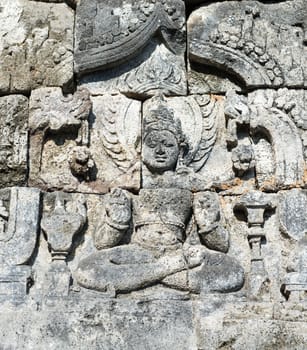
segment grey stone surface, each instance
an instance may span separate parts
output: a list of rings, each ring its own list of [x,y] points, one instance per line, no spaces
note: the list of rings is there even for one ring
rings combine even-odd
[[[161,115],[161,119],[163,118],[167,119],[169,124],[175,122],[178,128],[173,130],[180,144],[183,142],[179,155],[177,163],[173,167],[174,172],[165,172],[163,176],[159,176],[147,170],[147,167],[143,167],[143,185],[147,187],[152,187],[159,186],[170,187],[177,186],[181,188],[187,188],[194,191],[207,189],[214,186],[218,186],[225,181],[235,178],[232,169],[231,156],[227,149],[225,134],[224,99],[223,97],[204,95],[193,95],[186,97],[160,98],[155,98],[145,101],[143,111],[143,120],[150,119],[156,114]],[[153,128],[159,129],[159,122],[152,121]],[[223,158],[220,158],[220,154],[223,154]]]
[[[68,255],[72,252],[73,246],[73,242],[76,238],[76,235],[81,232],[84,228],[87,216],[86,214],[85,199],[80,195],[75,195],[58,192],[45,194],[44,199],[44,214],[42,218],[41,225],[42,230],[45,234],[47,239],[49,250],[51,251],[52,261],[48,271],[46,286],[46,293],[48,297],[66,297],[69,293],[71,282],[71,274],[66,262]]]
[[[19,92],[28,92],[32,89],[41,86],[62,86],[67,88],[73,79],[73,11],[65,4],[50,4],[25,0],[16,0],[13,3],[5,0],[1,0],[1,8],[0,21],[1,25],[0,36],[0,93]]]
[[[303,185],[306,181],[305,176],[305,165],[302,135],[304,133],[296,126],[291,113],[291,109],[283,108],[283,104],[278,102],[282,99],[291,98],[292,92],[287,95],[288,90],[279,90],[279,93],[272,90],[265,90],[261,89],[250,93],[247,98],[237,94],[232,91],[228,92],[226,102],[225,111],[227,122],[227,140],[228,146],[232,151],[232,158],[237,174],[241,175],[248,170],[255,168],[255,175],[258,187],[265,190],[273,190]],[[301,113],[296,118],[304,117],[304,111],[298,106],[297,110]],[[278,99],[278,94],[283,96]],[[292,99],[293,103],[295,107],[295,100]]]
[[[73,7],[74,9],[76,5],[78,1],[79,0],[31,0],[33,1],[37,1],[51,3],[67,3],[68,5]]]
[[[306,10],[305,1],[291,1],[273,4],[254,1],[237,2],[233,1],[229,2],[225,1],[202,6],[193,12],[188,21],[189,49],[189,57],[191,61],[215,67],[236,78],[240,81],[243,88],[267,87],[306,87],[306,71],[307,67],[305,42],[306,38]]]
[[[287,299],[293,302],[299,302],[304,300],[307,290],[307,256],[306,252],[307,244],[307,234],[305,231],[304,237],[299,240],[292,255],[292,261],[289,262],[288,269],[288,273],[283,281],[282,290]]]
[[[302,191],[298,189],[293,189],[290,191],[281,193],[280,204],[279,208],[280,220],[280,227],[281,231],[289,237],[298,241],[304,238],[304,235],[306,231],[306,217],[300,214],[306,212],[307,199],[307,195],[306,191]]]
[[[247,236],[251,250],[251,269],[248,282],[249,294],[251,298],[258,300],[261,298],[263,293],[267,288],[269,281],[268,273],[265,269],[264,260],[262,253],[262,245],[266,238],[266,233],[263,229],[265,218],[265,212],[274,209],[276,205],[272,202],[271,196],[257,191],[250,192],[241,196],[240,200],[235,206],[234,210],[242,210],[245,214],[249,229]]]
[[[6,264],[21,265],[26,264],[34,252],[36,244],[39,220],[40,196],[40,191],[36,189],[17,187],[12,187],[14,188],[1,190],[1,206],[2,212],[1,218],[2,222],[1,233],[1,262]]]
[[[78,302],[72,299],[70,303],[57,303],[61,309],[46,306],[28,315],[26,308],[12,309],[3,316],[2,321],[5,326],[1,328],[0,344],[3,349],[12,348],[26,348],[71,349],[76,348],[81,350],[90,349],[101,349],[105,350],[116,349],[120,350],[135,349],[158,349],[175,348],[180,350],[191,349],[197,349],[197,345],[193,325],[193,311],[191,302],[176,300],[137,300],[133,301],[109,300],[95,300],[89,298],[89,302]],[[23,328],[19,325],[9,326],[18,312],[18,319],[28,318],[30,322]],[[175,332],[179,334],[174,337]]]
[[[238,262],[232,257],[227,256],[229,240],[227,231],[222,225],[217,195],[198,192],[194,200],[190,189],[183,189],[189,187],[188,178],[182,176],[179,183],[169,181],[174,177],[176,168],[182,161],[181,157],[188,151],[188,142],[184,137],[179,120],[175,120],[173,111],[159,98],[153,109],[147,110],[143,124],[143,136],[142,159],[143,167],[154,177],[148,187],[146,182],[138,195],[130,199],[121,190],[113,191],[107,201],[103,224],[95,236],[96,247],[101,251],[91,254],[80,262],[76,275],[77,280],[82,287],[108,293],[125,293],[158,284],[168,287],[193,293],[232,292],[242,288],[244,281],[244,271]],[[133,225],[131,239],[129,244],[116,246],[128,232],[131,225]],[[191,217],[193,207],[194,219]]]
[[[138,98],[150,97],[160,91],[167,95],[187,95],[187,84],[184,54],[178,55],[174,53],[163,43],[157,38],[152,38],[145,47],[138,55],[127,62],[116,67],[105,71],[88,74],[80,78],[80,85],[87,87],[93,93],[120,92]]]
[[[0,218],[1,222],[0,248],[0,302],[9,301],[18,302],[27,296],[29,286],[32,280],[30,261],[35,252],[39,230],[40,200],[40,191],[36,189],[17,187],[9,188],[0,190],[1,210],[1,214]]]
[[[120,1],[114,2],[110,1],[104,2],[88,0],[81,0],[78,4],[76,14],[76,26],[75,69],[79,75],[94,71],[94,73],[87,75],[80,79],[80,83],[88,87],[90,91],[103,93],[112,91],[125,93],[137,97],[152,96],[157,90],[169,95],[185,95],[187,91],[184,54],[186,50],[185,31],[185,8],[183,0],[172,0],[160,2],[146,0],[138,1]],[[104,14],[104,21],[101,21],[101,14]],[[101,73],[96,70],[103,70]]]
[[[306,7],[304,1],[283,1],[81,0],[17,0],[13,2],[0,0],[0,169],[0,349],[25,349],[188,350],[305,349],[307,344],[306,163],[307,152],[306,81]],[[185,16],[189,16],[186,36]],[[74,37],[74,76],[72,61]]]
[[[140,172],[138,163],[141,103],[117,94],[108,94],[91,97],[87,89],[81,88],[72,96],[64,97],[59,87],[33,90],[30,100],[30,184],[45,189],[63,189],[67,191],[75,191],[101,193],[107,192],[109,188],[119,186],[138,189],[140,185]]]
[[[149,39],[159,32],[162,36],[169,48],[175,53],[179,54],[185,52],[185,40],[184,36],[185,28],[185,9],[183,0],[171,0],[159,2],[149,0],[135,1],[131,0],[127,1],[120,0],[115,2],[111,1],[101,2],[102,1],[82,0],[78,3],[76,15],[76,25],[75,70],[80,73],[82,72],[91,71],[116,65],[134,55],[146,45]],[[105,20],[101,21],[101,14],[105,15]]]
[[[28,108],[28,99],[21,95],[12,95],[10,96],[0,97],[0,132],[1,136],[0,149],[0,167],[1,171],[0,186],[2,187],[18,185],[23,185],[26,183],[28,167],[28,160],[27,162],[28,152],[27,146],[28,142],[28,117],[29,113]]]

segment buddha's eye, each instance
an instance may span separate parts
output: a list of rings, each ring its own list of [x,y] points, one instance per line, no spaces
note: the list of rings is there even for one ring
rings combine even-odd
[[[151,148],[155,148],[157,146],[157,142],[156,142],[152,140],[148,140],[146,143],[147,146]]]
[[[163,145],[170,148],[170,147],[174,147],[175,146],[174,143],[166,141],[163,141]]]

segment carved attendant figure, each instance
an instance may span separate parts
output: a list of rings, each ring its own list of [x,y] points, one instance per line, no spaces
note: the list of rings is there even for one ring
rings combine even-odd
[[[198,293],[203,292],[228,292],[237,290],[242,287],[244,279],[243,269],[236,261],[225,254],[228,249],[228,233],[221,225],[220,211],[217,195],[211,192],[201,192],[194,195],[188,190],[175,185],[171,187],[143,188],[137,196],[128,195],[124,190],[116,189],[111,192],[107,201],[103,221],[97,229],[95,236],[95,245],[100,251],[81,261],[77,273],[78,283],[84,287],[101,291],[114,290],[118,292],[132,291],[159,283],[172,288]],[[159,180],[167,173],[174,173],[187,148],[187,143],[181,129],[180,121],[174,119],[173,111],[161,103],[157,109],[151,111],[144,121],[143,162],[147,170]],[[130,243],[116,247],[132,225],[133,220],[134,227]]]

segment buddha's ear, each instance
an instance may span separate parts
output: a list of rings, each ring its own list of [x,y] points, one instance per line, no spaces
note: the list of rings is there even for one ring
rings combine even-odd
[[[177,162],[176,169],[183,166],[187,166],[189,163],[189,145],[185,142],[183,142],[179,144],[180,150]]]

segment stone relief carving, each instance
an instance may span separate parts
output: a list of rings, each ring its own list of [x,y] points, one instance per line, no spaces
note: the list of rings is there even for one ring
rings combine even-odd
[[[187,89],[184,55],[177,56],[172,52],[157,38],[152,38],[147,45],[145,49],[140,52],[134,59],[115,68],[105,71],[88,74],[80,78],[80,84],[86,87],[94,94],[106,93],[112,91],[139,98],[149,97],[155,95],[158,91],[162,91],[167,95],[187,95]]]
[[[282,284],[281,289],[284,295],[292,302],[302,302],[306,300],[307,284],[307,258],[306,254],[307,240],[306,236],[307,234],[305,231],[305,235],[302,239],[298,240],[296,248],[292,257],[293,260],[289,262],[288,268],[288,272]]]
[[[176,53],[185,51],[184,36],[185,15],[184,13],[185,9],[183,0],[170,0],[158,2],[149,0],[139,1],[124,1],[120,0],[115,3],[109,1],[105,2],[82,0],[77,6],[76,46],[75,55],[76,65],[75,69],[79,72],[90,71],[99,68],[117,64],[133,55],[142,48],[155,33],[159,31],[170,49]],[[101,22],[99,17],[103,14],[107,20]]]
[[[41,223],[41,228],[46,235],[49,247],[52,257],[52,262],[48,274],[49,284],[47,288],[49,297],[64,297],[68,295],[71,282],[71,274],[67,266],[66,261],[68,254],[71,253],[74,238],[84,227],[87,217],[86,212],[85,201],[82,195],[73,195],[60,192],[55,192],[44,195],[44,214]]]
[[[50,4],[38,2],[35,3],[35,11],[33,11],[34,2],[26,0],[27,1],[15,1],[14,4],[6,1],[1,1],[0,58],[0,75],[1,79],[0,88],[1,93],[19,92],[26,93],[37,87],[44,86],[62,86],[67,88],[71,83],[73,76],[73,11],[65,4]]]
[[[307,226],[306,217],[304,216],[300,216],[300,213],[304,213],[306,209],[307,200],[307,196],[306,192],[298,189],[292,189],[290,192],[282,193],[279,208],[279,212],[280,228],[281,232],[288,236],[288,237],[298,241],[304,238],[305,231]]]
[[[180,153],[176,162],[170,171],[165,171],[162,176],[161,172],[151,171],[149,161],[155,157],[155,148],[151,154],[145,155],[143,150],[143,174],[142,172],[143,184],[145,187],[166,186],[173,186],[176,182],[178,187],[199,190],[203,190],[209,188],[212,181],[216,180],[210,172],[204,168],[212,152],[218,136],[218,128],[223,112],[223,102],[207,95],[203,96],[197,96],[166,98],[159,96],[145,102],[143,110],[145,119],[144,123],[148,123],[148,127],[158,131],[163,123],[159,119],[165,118],[166,122],[171,123],[173,118],[175,122],[172,131],[181,147]],[[146,143],[144,136],[142,144]],[[146,119],[146,115],[152,115]],[[166,140],[169,134],[165,134]]]
[[[266,271],[262,254],[261,247],[266,238],[266,233],[263,228],[263,226],[265,219],[265,211],[270,210],[276,207],[276,204],[272,202],[271,196],[257,191],[246,193],[241,197],[239,202],[235,205],[235,209],[240,209],[244,211],[246,215],[249,229],[248,234],[248,240],[251,251],[251,269],[249,277],[249,296],[252,298],[265,298],[270,282],[268,275]]]
[[[19,95],[0,97],[0,133],[1,137],[0,146],[0,162],[1,176],[0,183],[2,187],[10,185],[24,185],[26,182],[26,175],[28,170],[27,157],[28,129],[28,100],[26,97]]]
[[[71,349],[229,349],[301,349],[307,341],[306,192],[307,123],[306,110],[306,8],[304,0],[290,1],[112,0],[17,0],[13,2],[0,1],[0,188],[0,349],[50,348]],[[75,62],[71,59],[75,37]]]
[[[56,88],[51,89],[47,88],[33,91],[30,101],[30,127],[31,131],[30,144],[30,184],[38,186],[44,189],[63,189],[67,191],[80,190],[78,191],[104,193],[117,182],[129,188],[138,188],[140,183],[137,166],[139,129],[140,103],[119,95],[90,96],[89,92],[81,87],[75,94],[64,97],[60,89]],[[126,175],[126,181],[122,180]]]
[[[60,88],[41,88],[33,91],[30,100],[30,116],[29,120],[30,132],[30,184],[39,186],[43,188],[61,188],[67,186],[76,189],[79,177],[81,181],[88,178],[91,169],[94,165],[90,155],[85,149],[89,144],[89,138],[88,117],[92,106],[88,91],[80,89],[75,95],[64,97]],[[57,153],[55,149],[57,144],[63,147],[58,147],[63,152],[65,148],[65,154]],[[50,165],[52,168],[52,176],[50,173]]]
[[[100,250],[80,262],[77,273],[77,280],[83,287],[100,291],[118,293],[136,290],[158,283],[174,289],[190,291],[196,293],[236,291],[242,287],[244,279],[243,269],[235,259],[226,255],[228,248],[228,232],[220,226],[220,211],[217,195],[209,192],[199,192],[193,196],[190,190],[184,189],[174,183],[159,189],[158,185],[153,188],[142,188],[138,195],[134,196],[117,189],[110,194],[105,207],[104,220],[95,235],[95,244]],[[142,160],[149,173],[157,176],[157,185],[166,172],[174,173],[180,157],[186,152],[186,144],[179,120],[175,120],[172,111],[160,103],[146,114],[144,120]],[[127,232],[133,219],[133,232],[129,244],[116,246]]]
[[[304,87],[306,78],[306,57],[304,43],[305,33],[302,25],[306,22],[306,9],[303,1],[297,1],[295,5],[291,2],[285,2],[281,4],[263,4],[257,1],[253,1],[242,5],[238,2],[220,2],[201,7],[193,12],[188,21],[189,43],[189,54],[190,60],[203,64],[220,68],[235,76],[241,81],[243,86],[249,88],[289,86],[290,87]]]
[[[306,213],[306,201],[307,199],[306,192],[299,189],[291,189],[293,190],[281,194],[279,212],[280,230],[289,238],[295,242],[293,249],[288,256],[287,263],[287,272],[281,286],[281,290],[288,300],[292,302],[303,302],[306,298],[307,285],[306,272],[306,226],[306,216],[299,213]]]
[[[106,92],[115,91],[137,96],[152,96],[158,90],[162,90],[165,94],[176,95],[183,95],[187,94],[184,54],[186,50],[185,31],[185,6],[183,0],[170,0],[159,2],[146,0],[142,1],[128,1],[104,2],[83,0],[77,5],[76,28],[75,71],[82,74],[101,69],[105,71],[87,75],[80,79],[81,83],[86,85],[92,91]],[[103,12],[105,21],[101,24],[100,17]],[[108,69],[113,66],[117,67],[113,69]]]
[[[254,168],[258,187],[268,190],[279,188],[285,188],[300,185],[304,183],[304,171],[305,165],[303,153],[303,146],[299,131],[290,117],[282,109],[278,109],[268,102],[269,98],[266,91],[259,90],[250,94],[248,99],[233,92],[229,92],[225,108],[225,113],[228,120],[227,125],[228,135],[227,142],[233,153],[232,157],[236,171],[239,176],[248,170]]]
[[[40,198],[40,191],[36,189],[17,187],[0,189],[1,209],[0,260],[1,265],[0,272],[0,299],[5,301],[6,299],[19,301],[26,297],[28,290],[28,286],[32,278],[32,273],[29,261],[33,254],[36,246],[38,234]]]

